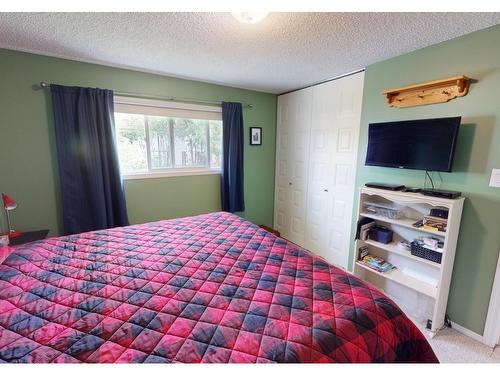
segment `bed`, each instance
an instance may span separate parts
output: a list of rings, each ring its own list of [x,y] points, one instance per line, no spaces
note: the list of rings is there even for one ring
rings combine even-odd
[[[437,362],[437,358],[421,332],[389,298],[372,286],[301,248],[235,215],[221,212],[179,219],[162,221],[48,239],[16,247],[0,266],[0,361],[38,363],[119,362],[246,362]]]

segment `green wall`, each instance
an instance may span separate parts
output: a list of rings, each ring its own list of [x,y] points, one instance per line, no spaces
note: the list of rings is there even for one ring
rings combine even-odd
[[[275,140],[276,120],[276,95],[127,70],[0,49],[0,191],[9,192],[18,202],[18,207],[12,216],[15,227],[26,231],[49,227],[53,236],[61,231],[61,209],[59,199],[56,153],[49,90],[41,90],[36,85],[41,81],[69,85],[97,87],[111,89],[117,91],[159,96],[171,96],[201,100],[215,100],[234,101],[253,104],[253,109],[244,108],[245,138],[244,160],[245,164],[245,196],[246,210],[242,215],[253,222],[272,226],[273,214]],[[131,222],[138,223],[162,219],[192,215],[220,210],[219,175],[206,175],[159,178],[139,180],[128,180],[124,182],[127,203]],[[263,146],[249,146],[248,135],[250,125],[263,127]],[[2,226],[6,226],[4,218],[1,214]]]
[[[424,172],[364,166],[366,152],[368,123],[374,122],[462,115],[462,124],[457,146],[453,173],[441,173],[443,182],[440,186],[445,189],[462,191],[467,200],[464,207],[449,299],[448,310],[451,320],[479,334],[483,332],[500,244],[500,189],[488,187],[491,168],[500,168],[500,25],[488,29],[435,45],[401,56],[368,66],[365,74],[362,119],[356,184],[358,188],[370,181],[398,183],[419,187],[423,186]],[[400,109],[387,107],[384,97],[380,94],[383,90],[408,84],[443,78],[463,74],[478,81],[473,83],[467,96],[455,99],[447,103]]]

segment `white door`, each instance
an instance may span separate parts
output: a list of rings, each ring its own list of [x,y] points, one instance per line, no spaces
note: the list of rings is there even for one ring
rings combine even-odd
[[[330,185],[329,192],[331,196],[331,200],[325,221],[326,225],[327,241],[326,254],[325,258],[330,262],[346,269],[348,264],[355,184],[356,169],[359,135],[362,103],[364,72],[332,81],[331,101],[332,130],[330,134],[331,139],[330,156]]]
[[[291,218],[290,227],[289,240],[301,246],[304,246],[306,223],[306,206],[307,200],[309,157],[309,148],[311,117],[312,91],[311,87],[293,93],[292,109],[293,117],[291,122],[292,148],[290,155],[290,174],[291,178],[289,182],[290,190],[290,220]]]
[[[363,73],[361,73],[318,85],[313,88],[312,114],[309,159],[309,169],[306,220],[306,237],[304,246],[332,263],[347,269],[354,193],[354,189],[363,84]]]
[[[334,126],[334,118],[332,113],[335,109],[332,103],[336,89],[333,81],[322,84],[313,87],[313,93],[309,158],[309,169],[307,203],[306,218],[306,237],[304,246],[308,249],[325,258],[328,258],[327,247],[328,236],[326,224],[329,208],[331,205],[331,190],[332,186],[331,181],[331,159],[332,137]]]
[[[290,217],[289,213],[290,199],[290,193],[289,182],[291,178],[289,169],[290,139],[290,128],[289,124],[290,120],[290,107],[289,102],[291,101],[289,95],[283,95],[278,97],[277,120],[276,155],[276,166],[274,214],[274,226],[284,238],[288,237],[290,230]]]
[[[492,288],[489,305],[487,317],[484,330],[483,339],[483,343],[489,346],[493,347],[496,345],[500,345],[500,257],[499,255],[495,277]],[[500,351],[497,347],[496,352]]]
[[[283,237],[316,253],[331,263],[347,269],[350,240],[356,165],[364,74],[360,73],[278,97],[278,118],[276,168],[275,227]]]
[[[278,97],[278,120],[277,143],[276,172],[275,221],[275,226],[284,238],[302,246],[304,245],[308,168],[309,144],[311,113],[312,89],[305,89]]]

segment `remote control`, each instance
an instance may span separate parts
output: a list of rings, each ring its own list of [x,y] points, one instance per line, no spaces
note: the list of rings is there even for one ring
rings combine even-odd
[[[415,227],[419,228],[417,227],[422,227],[423,225],[423,220],[420,220],[416,222],[411,225]]]

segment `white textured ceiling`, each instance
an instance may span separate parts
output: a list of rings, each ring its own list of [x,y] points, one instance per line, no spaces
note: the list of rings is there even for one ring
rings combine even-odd
[[[271,13],[261,22],[253,25],[239,23],[228,13],[0,13],[0,47],[140,70],[274,93],[281,93],[359,69],[376,62],[500,23],[500,13]]]

